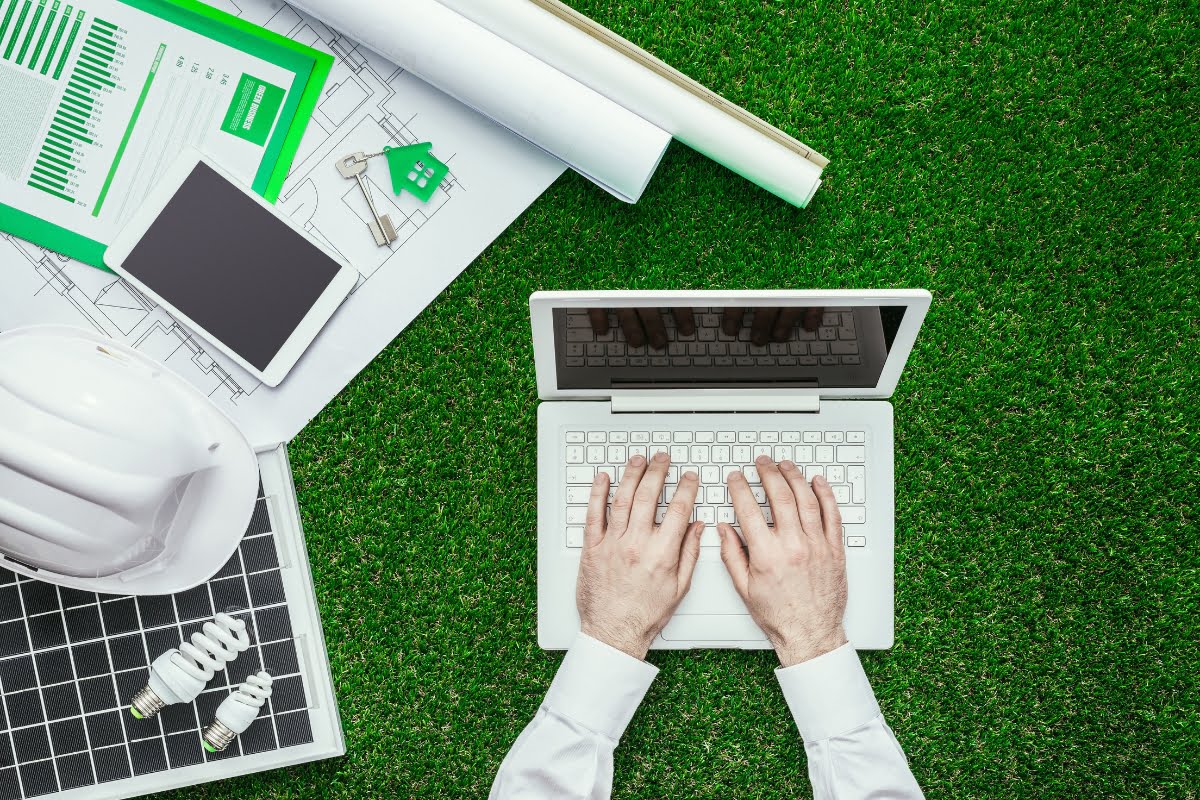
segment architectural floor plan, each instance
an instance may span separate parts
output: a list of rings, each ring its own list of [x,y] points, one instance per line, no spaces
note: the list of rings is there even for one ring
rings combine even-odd
[[[131,344],[167,364],[214,399],[260,447],[290,439],[562,172],[563,164],[349,39],[276,0],[213,0],[212,5],[335,56],[335,63],[277,204],[307,232],[344,257],[361,274],[357,288],[282,385],[270,390],[207,346],[146,297],[112,275],[0,233],[0,330],[22,325],[53,322],[82,325]],[[378,210],[389,215],[399,236],[389,246],[377,247],[368,228],[369,210],[356,182],[341,177],[334,164],[340,156],[427,141],[451,170],[427,204],[393,192],[384,158],[372,159],[365,174]]]

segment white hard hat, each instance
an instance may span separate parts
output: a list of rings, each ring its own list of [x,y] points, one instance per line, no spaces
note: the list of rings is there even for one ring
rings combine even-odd
[[[234,424],[199,391],[144,354],[86,330],[60,326],[39,326],[0,332],[0,567],[63,586],[115,594],[172,594],[209,580],[230,558],[247,529],[258,494],[258,464],[252,447]]]

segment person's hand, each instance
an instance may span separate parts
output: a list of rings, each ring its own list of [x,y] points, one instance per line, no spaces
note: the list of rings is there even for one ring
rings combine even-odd
[[[704,522],[689,523],[699,483],[697,473],[690,471],[682,475],[661,525],[655,525],[655,514],[668,472],[669,457],[660,451],[649,462],[642,456],[633,456],[625,467],[606,523],[609,477],[601,472],[593,483],[588,509],[577,589],[577,604],[583,633],[642,660],[653,640],[664,627],[687,592],[699,554]]]
[[[805,331],[814,332],[819,328],[823,314],[823,308],[817,307],[754,307],[751,325],[751,343],[762,346],[772,342],[788,342],[792,337],[792,333],[798,320]],[[726,335],[737,336],[744,323],[744,318],[748,309],[744,307],[726,307],[722,314],[722,330]]]
[[[664,314],[670,313],[674,316],[676,327],[682,336],[692,336],[696,329],[693,309],[685,307],[670,309],[662,309],[647,307],[615,309],[617,318],[628,345],[635,348],[646,345],[655,350],[664,350],[669,343]],[[608,309],[593,308],[588,310],[589,318],[594,332],[599,336],[607,334],[610,328]]]
[[[719,524],[722,557],[737,590],[755,621],[771,641],[783,666],[795,665],[835,649],[847,641],[842,623],[847,601],[847,585],[840,515],[831,487],[823,476],[815,476],[810,484],[796,464],[786,460],[777,465],[764,455],[755,462],[773,515],[774,531],[768,525],[741,471],[730,473],[728,486],[747,549],[731,525]]]

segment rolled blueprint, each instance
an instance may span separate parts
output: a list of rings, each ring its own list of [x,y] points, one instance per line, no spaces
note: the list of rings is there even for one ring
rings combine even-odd
[[[454,98],[539,146],[626,202],[637,202],[671,140],[671,136],[646,120],[434,0],[298,0],[291,4],[356,40]]]
[[[572,77],[661,128],[689,146],[789,202],[804,208],[820,184],[820,175],[828,160],[802,143],[709,90],[633,44],[555,0],[437,0],[533,56]],[[389,0],[369,0],[365,5],[381,5]]]

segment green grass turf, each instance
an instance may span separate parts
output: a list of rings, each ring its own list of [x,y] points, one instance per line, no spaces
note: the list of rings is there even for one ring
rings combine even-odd
[[[623,206],[574,174],[560,179],[300,435],[290,448],[349,752],[345,758],[186,791],[202,797],[480,797],[505,753],[535,711],[561,657],[539,651],[535,639],[535,390],[526,297],[536,289],[631,288],[928,287],[935,301],[896,395],[897,638],[894,650],[863,656],[879,699],[927,793],[946,797],[1196,797],[1200,783],[1200,724],[1196,713],[1197,576],[1197,300],[1200,8],[1186,3],[787,3],[756,0],[578,0],[577,7],[832,158],[822,188],[807,211],[790,207],[676,143],[638,206]],[[616,798],[809,796],[802,747],[772,675],[772,654],[716,651],[650,655],[662,672],[617,752]]]

